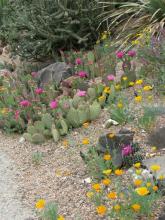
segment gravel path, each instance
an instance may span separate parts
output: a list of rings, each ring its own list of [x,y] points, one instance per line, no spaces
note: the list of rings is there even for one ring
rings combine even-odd
[[[15,179],[16,171],[16,169],[13,164],[11,160],[6,153],[2,151],[0,146],[0,219],[3,220],[23,220],[28,219],[31,215],[31,213],[26,206],[25,208],[21,202],[21,193],[19,193],[19,187]]]

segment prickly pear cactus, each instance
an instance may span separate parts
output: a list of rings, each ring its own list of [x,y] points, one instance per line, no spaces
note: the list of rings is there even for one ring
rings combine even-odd
[[[37,144],[41,144],[45,142],[45,139],[43,135],[39,133],[34,133],[36,134],[32,135],[32,143]]]
[[[80,126],[81,125],[79,119],[78,112],[75,108],[71,107],[73,108],[70,108],[69,112],[68,110],[67,119],[68,123],[74,128],[76,128]]]
[[[80,105],[78,109],[77,108],[78,113],[79,121],[81,125],[89,120],[89,115],[90,115],[89,111],[89,107],[86,105]]]
[[[96,93],[96,89],[94,88],[88,88],[87,93],[90,99],[90,101],[94,101],[95,100],[97,96]]]
[[[65,118],[60,118],[56,123],[57,126],[56,126],[58,129],[61,136],[62,134],[62,136],[67,134],[68,132],[68,126],[65,120],[63,119]]]
[[[91,104],[89,108],[90,110],[90,119],[91,121],[97,119],[99,116],[101,112],[101,108],[100,104],[96,101],[94,102],[93,102],[92,106]]]
[[[100,84],[96,85],[96,89],[97,95],[98,96],[102,95],[104,89],[104,85],[102,83],[98,83]]]
[[[23,136],[24,137],[26,141],[31,142],[32,142],[32,135],[29,133],[24,133]]]
[[[45,127],[45,128],[50,129],[51,129],[53,123],[53,119],[51,115],[48,113],[47,113],[42,116],[42,120],[41,120]]]
[[[81,97],[77,95],[76,94],[73,98],[72,103],[73,107],[76,108],[77,108],[79,104],[83,101],[84,101],[84,97]]]
[[[59,141],[60,137],[59,131],[56,129],[55,125],[52,125],[52,129],[51,130],[54,142],[58,143],[57,142]]]

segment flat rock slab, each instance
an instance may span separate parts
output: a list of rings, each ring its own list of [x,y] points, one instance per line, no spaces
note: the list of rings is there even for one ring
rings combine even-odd
[[[7,154],[0,150],[0,220],[24,220],[29,219],[32,215],[31,210],[28,209],[28,207],[24,207],[21,201],[21,195],[17,192],[20,190],[18,185],[15,179],[15,173],[16,171],[10,159],[7,155]]]
[[[147,159],[143,161],[143,164],[147,166],[148,169],[150,169],[150,166],[155,164],[160,166],[162,168],[158,171],[157,172],[157,178],[162,175],[165,176],[165,155],[161,156],[158,156]]]

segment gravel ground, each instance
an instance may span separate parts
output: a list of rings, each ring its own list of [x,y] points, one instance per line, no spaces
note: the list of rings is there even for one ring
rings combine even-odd
[[[11,208],[6,208],[11,210],[12,214],[17,216],[17,208],[12,206],[14,199],[18,197],[13,193],[18,190],[21,196],[22,203],[28,210],[32,210],[35,214],[35,208],[34,210],[35,203],[40,197],[48,201],[57,201],[59,208],[59,213],[65,216],[66,220],[97,220],[94,207],[91,204],[86,197],[86,192],[90,189],[89,185],[84,183],[84,179],[88,177],[84,163],[79,154],[80,150],[86,150],[89,146],[84,146],[80,143],[84,137],[90,138],[90,143],[94,144],[97,142],[99,135],[108,132],[116,132],[120,130],[121,126],[114,126],[109,129],[104,129],[103,124],[109,117],[106,110],[103,110],[99,119],[91,123],[88,128],[77,128],[57,144],[50,141],[38,146],[25,142],[21,143],[19,142],[20,136],[7,136],[3,134],[0,134],[1,143],[0,146],[3,161],[1,162],[2,168],[0,168],[0,174],[5,171],[4,177],[6,182],[15,187],[14,188],[10,187],[11,192],[6,189],[9,193],[5,196],[5,200],[0,197],[0,204],[7,207],[7,203],[10,202]],[[125,127],[136,131],[135,140],[141,143],[141,145],[147,153],[147,157],[153,156],[151,149],[146,143],[147,134],[135,128],[134,124],[130,124]],[[40,164],[36,166],[32,161],[32,156],[36,152],[43,152],[43,158]],[[19,216],[11,219],[24,220],[23,215],[18,215]],[[64,140],[68,140],[69,144],[66,148],[63,143]],[[155,209],[155,213],[153,220],[157,219],[156,216],[159,211]],[[5,212],[0,219],[9,220],[12,218],[4,218]],[[12,162],[13,160],[15,165],[12,164],[10,169],[10,157]],[[16,171],[10,170],[13,166],[17,168]],[[19,199],[18,201],[18,211],[21,206]],[[14,183],[11,177],[15,172]],[[158,206],[159,208],[163,205],[161,201]],[[28,212],[23,210],[25,217]],[[6,184],[4,183],[1,188],[2,190]],[[19,184],[16,191],[15,189],[18,182]],[[159,155],[161,153],[159,152],[153,154]],[[163,121],[162,117],[159,124]]]
[[[24,220],[32,216],[32,212],[29,208],[24,206],[22,202],[22,194],[19,192],[20,188],[18,185],[17,181],[15,179],[16,175],[17,175],[15,167],[11,160],[6,153],[5,154],[1,148],[2,143],[1,141],[0,148],[0,219],[3,220]]]

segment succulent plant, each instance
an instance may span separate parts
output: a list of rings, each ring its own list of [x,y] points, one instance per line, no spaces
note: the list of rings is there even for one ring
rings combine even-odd
[[[76,128],[80,126],[79,118],[78,113],[78,111],[73,107],[72,106],[68,112],[67,117],[67,119],[68,123],[74,128]]]
[[[96,101],[94,101],[89,107],[90,113],[90,117],[89,118],[91,121],[97,119],[99,116],[101,112],[101,108],[100,104]]]
[[[60,138],[60,134],[58,130],[56,129],[55,125],[52,125],[51,131],[54,142],[58,143],[56,142],[58,142]]]
[[[90,99],[90,101],[94,101],[95,100],[97,96],[96,89],[91,87],[92,88],[88,88],[87,93]]]
[[[60,134],[61,136],[62,134],[62,136],[67,134],[68,132],[68,127],[67,123],[64,118],[61,118],[56,121],[56,126]]]

